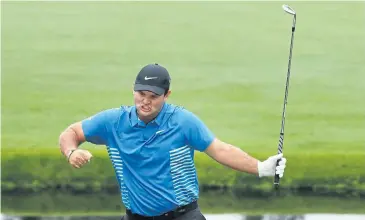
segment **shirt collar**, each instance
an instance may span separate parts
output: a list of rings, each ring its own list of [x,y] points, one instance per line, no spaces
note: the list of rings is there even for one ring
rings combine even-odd
[[[138,120],[139,120],[136,112],[136,108],[134,105],[131,109],[131,111],[130,118],[132,127],[136,126],[138,124]]]
[[[165,114],[166,110],[168,107],[169,106],[165,103],[164,103],[159,113],[155,119],[151,121],[155,121],[155,122],[159,127],[162,124],[163,118]]]

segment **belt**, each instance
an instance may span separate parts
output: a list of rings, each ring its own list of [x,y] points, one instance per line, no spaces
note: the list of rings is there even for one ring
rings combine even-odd
[[[158,216],[145,216],[137,214],[133,214],[131,211],[131,210],[126,209],[126,214],[134,220],[167,220],[174,219],[188,212],[197,208],[198,206],[198,205],[197,201],[195,201],[191,203],[183,206],[181,206],[176,209],[162,214]]]

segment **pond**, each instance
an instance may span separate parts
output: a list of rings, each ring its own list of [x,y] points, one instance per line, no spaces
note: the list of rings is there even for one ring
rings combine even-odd
[[[211,192],[209,193],[202,193],[199,200],[199,205],[207,220],[282,220],[317,220],[328,219],[335,220],[340,219],[353,220],[365,220],[365,198],[359,197],[344,197],[305,195],[267,196],[243,196],[228,192]],[[93,193],[87,194],[42,193],[37,194],[24,194],[2,195],[2,219],[35,220],[66,220],[120,219],[120,217],[125,211],[120,201],[120,196],[117,194],[97,194]]]
[[[275,215],[271,214],[259,215],[254,215],[232,214],[207,214],[205,216],[207,220],[322,220],[326,219],[335,220],[365,220],[365,215],[355,214],[315,214],[293,215]],[[62,216],[50,216],[46,217],[28,216],[21,216],[23,217],[15,216],[4,216],[4,215],[0,217],[0,220],[101,220],[99,219],[108,220],[120,220],[120,216]]]

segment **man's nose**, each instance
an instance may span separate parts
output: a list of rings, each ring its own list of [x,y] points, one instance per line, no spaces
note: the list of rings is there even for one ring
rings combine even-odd
[[[149,104],[150,102],[151,101],[147,98],[144,98],[142,101],[143,104]]]

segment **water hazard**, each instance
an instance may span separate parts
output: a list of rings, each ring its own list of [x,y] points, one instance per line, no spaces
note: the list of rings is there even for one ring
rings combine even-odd
[[[259,197],[239,196],[234,194],[224,193],[203,193],[199,200],[199,206],[207,220],[328,220],[365,220],[365,198],[355,197],[336,197],[314,196],[291,196]],[[120,196],[116,194],[97,194],[93,193],[89,195],[72,194],[72,195],[53,193],[41,193],[37,194],[2,195],[1,202],[2,215],[0,216],[0,220],[95,220],[99,219],[112,220],[119,220],[125,211],[123,206],[121,205]]]
[[[253,215],[231,214],[206,214],[205,216],[207,220],[324,220],[328,219],[333,220],[365,220],[365,215],[337,214],[315,214],[293,215],[273,215],[269,214],[265,215]],[[2,220],[117,220],[121,218],[120,216],[74,216],[76,217],[68,216],[50,216],[46,217],[28,216],[18,217],[20,216],[10,216],[2,215],[0,218]]]

